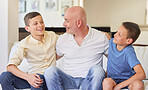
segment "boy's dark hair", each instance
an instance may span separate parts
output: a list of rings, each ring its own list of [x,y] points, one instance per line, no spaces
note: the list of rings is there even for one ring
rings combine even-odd
[[[41,15],[41,14],[37,12],[31,12],[27,14],[26,14],[24,18],[25,25],[28,26],[29,26],[29,19],[31,19],[39,15],[40,17]]]
[[[133,43],[137,40],[137,39],[139,36],[141,32],[138,24],[131,22],[123,22],[122,25],[127,29],[128,33],[127,34],[127,38],[132,38],[133,40],[132,44]]]

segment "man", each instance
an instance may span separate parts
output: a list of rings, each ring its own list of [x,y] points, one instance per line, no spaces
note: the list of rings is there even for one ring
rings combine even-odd
[[[85,10],[82,7],[76,6],[68,9],[67,10],[64,17],[65,20],[63,24],[66,28],[66,33],[60,36],[58,40],[56,45],[57,59],[61,58],[62,56],[64,60],[63,71],[56,67],[52,66],[45,70],[44,75],[47,85],[48,89],[51,90],[57,90],[72,89],[91,90],[102,90],[102,82],[105,76],[105,72],[102,67],[102,63],[103,55],[108,53],[108,44],[109,42],[105,34],[88,26],[87,25],[87,19]]]

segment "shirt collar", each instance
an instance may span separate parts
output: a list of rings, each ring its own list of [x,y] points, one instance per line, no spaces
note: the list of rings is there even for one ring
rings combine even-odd
[[[90,26],[86,26],[89,28],[88,34],[84,37],[84,39],[88,39],[92,37],[91,36],[92,31]]]
[[[42,43],[42,42],[35,39],[31,36],[30,38],[32,43],[37,44]],[[47,38],[47,32],[44,32],[43,44],[45,41],[46,36]]]

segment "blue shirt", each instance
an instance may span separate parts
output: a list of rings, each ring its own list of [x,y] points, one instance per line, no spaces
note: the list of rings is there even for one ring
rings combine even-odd
[[[119,51],[117,50],[116,45],[117,44],[113,43],[113,39],[111,39],[109,43],[109,51],[108,55],[107,70],[107,76],[114,79],[127,79],[134,75],[135,73],[135,71],[133,69],[134,66],[138,64],[140,64],[139,60],[137,59],[136,54],[133,47],[131,46],[133,45],[130,45],[124,48],[123,50]]]

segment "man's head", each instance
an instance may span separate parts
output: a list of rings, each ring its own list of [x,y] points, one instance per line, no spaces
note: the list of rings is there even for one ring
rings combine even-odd
[[[26,31],[30,32],[33,37],[39,36],[43,36],[44,35],[45,27],[44,22],[40,13],[36,12],[31,12],[27,14],[26,14],[24,18],[24,21],[26,26],[25,27]]]
[[[72,7],[66,10],[66,12],[64,16],[65,22],[64,20],[63,26],[67,27],[66,28],[67,33],[74,34],[78,31],[76,30],[82,29],[82,28],[87,26],[87,19],[85,10],[81,7],[79,6],[74,6],[76,7]]]
[[[121,26],[119,28],[117,32],[114,36],[114,38],[113,42],[117,44],[117,45],[126,46],[135,42],[139,36],[140,34],[140,30],[138,25],[134,23],[130,22],[123,22]]]

